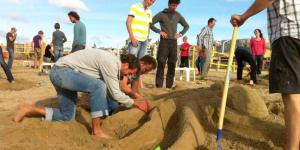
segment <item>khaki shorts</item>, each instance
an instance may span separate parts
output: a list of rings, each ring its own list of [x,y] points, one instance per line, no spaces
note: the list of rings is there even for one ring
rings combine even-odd
[[[41,49],[39,48],[35,48],[34,50],[35,58],[36,60],[40,60],[41,58]]]

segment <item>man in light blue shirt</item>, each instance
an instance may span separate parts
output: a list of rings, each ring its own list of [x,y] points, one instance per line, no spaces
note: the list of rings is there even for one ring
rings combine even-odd
[[[75,24],[74,27],[74,37],[72,47],[72,53],[77,51],[85,49],[86,43],[86,29],[85,24],[80,21],[80,17],[77,12],[73,11],[72,11],[68,13],[69,18],[71,22]]]

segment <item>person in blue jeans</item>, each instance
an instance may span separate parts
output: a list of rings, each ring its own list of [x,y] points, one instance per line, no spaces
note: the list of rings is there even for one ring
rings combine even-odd
[[[200,50],[199,48],[198,53],[198,57],[196,61],[196,66],[198,70],[198,75],[202,75],[201,74],[203,70],[203,68],[205,61],[205,54],[204,50]]]
[[[146,112],[149,110],[149,105],[147,101],[140,99],[133,99],[123,93],[120,89],[119,79],[123,76],[135,75],[139,69],[139,61],[135,56],[130,54],[119,57],[115,56],[109,52],[97,49],[86,49],[86,50],[73,53],[58,60],[51,71],[50,75],[50,79],[57,92],[59,104],[59,108],[41,108],[33,106],[34,105],[24,104],[19,106],[19,113],[15,116],[14,121],[19,122],[26,116],[44,116],[46,121],[70,121],[75,119],[77,96],[77,92],[90,93],[90,104],[92,120],[92,134],[100,138],[106,139],[110,137],[102,130],[101,126],[102,118],[110,115],[112,111],[119,107],[119,105],[123,105],[127,107],[131,107],[134,106]]]
[[[54,50],[54,60],[55,62],[60,58],[64,56],[64,49],[63,45],[67,40],[66,35],[65,37],[64,31],[63,33],[60,29],[60,25],[59,23],[55,23],[54,28],[55,28],[55,32],[54,30],[52,37],[52,42]]]
[[[139,58],[141,58],[146,55],[147,51],[148,44],[148,40],[142,42],[138,42],[138,44],[136,48],[132,43],[129,43],[129,53],[134,55],[138,57]]]
[[[5,63],[4,58],[2,54],[3,50],[2,52],[2,48],[0,45],[0,64],[5,73],[7,77],[7,79],[10,83],[14,83],[14,81],[15,83],[14,78],[8,65]]]
[[[8,65],[11,70],[12,68],[14,57],[14,43],[17,37],[17,29],[14,27],[12,27],[10,33],[9,31],[6,35],[7,46],[7,50],[9,54]]]

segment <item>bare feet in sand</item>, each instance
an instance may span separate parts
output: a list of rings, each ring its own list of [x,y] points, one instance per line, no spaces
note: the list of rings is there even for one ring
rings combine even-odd
[[[103,139],[112,139],[110,136],[101,131],[93,131],[93,135],[98,138]]]
[[[26,104],[21,104],[23,105],[19,105],[18,108],[19,112],[17,114],[14,118],[13,120],[16,122],[21,122],[19,121],[23,120],[23,118],[31,114],[31,113],[34,108],[32,105]]]

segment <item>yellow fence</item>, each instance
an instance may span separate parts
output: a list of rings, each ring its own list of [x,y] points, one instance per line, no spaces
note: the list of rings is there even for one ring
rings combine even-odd
[[[14,51],[16,55],[22,58],[24,58],[29,59],[32,54],[34,54],[34,53],[31,43],[27,43],[23,44],[16,43],[14,46]],[[42,56],[44,55],[44,51],[46,46],[45,43],[46,42],[42,42],[42,48],[41,46],[42,52]],[[7,50],[6,46],[3,44],[1,44],[2,50],[3,48],[3,53],[8,53]]]
[[[213,52],[213,56],[211,62],[211,66],[216,66],[217,70],[221,68],[219,67],[227,67],[228,55],[227,53],[222,53],[215,50]],[[191,67],[194,68],[195,68],[195,64],[197,53],[196,55],[197,50],[197,46],[193,45],[192,48],[192,60]],[[234,71],[236,67],[235,62],[234,61],[233,68]],[[222,63],[222,61],[224,61],[227,63]],[[216,62],[218,63],[215,63]]]

